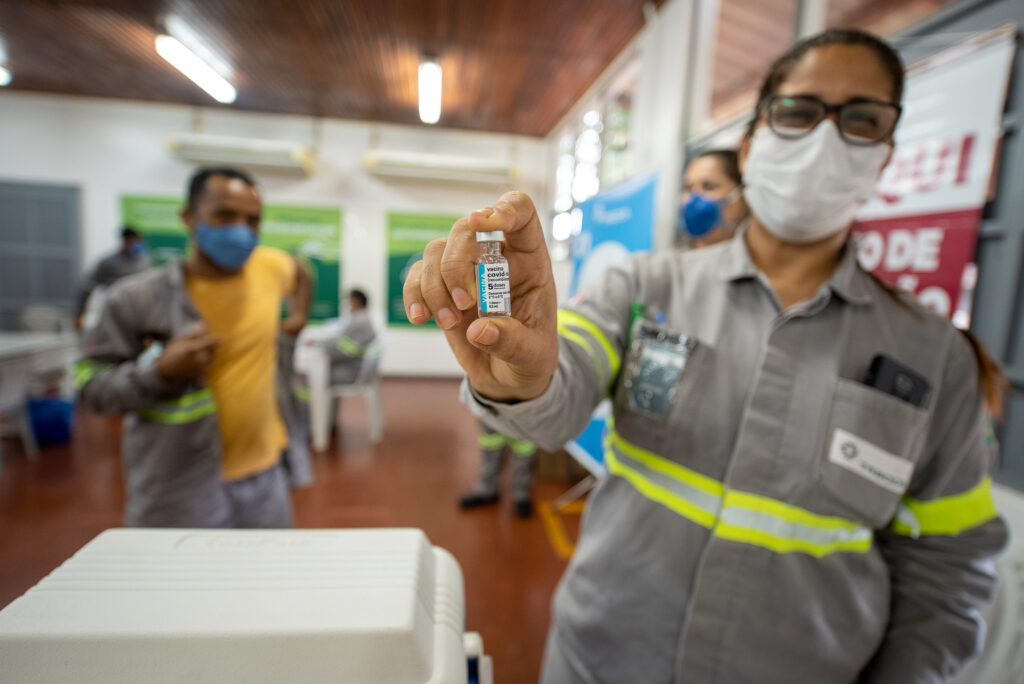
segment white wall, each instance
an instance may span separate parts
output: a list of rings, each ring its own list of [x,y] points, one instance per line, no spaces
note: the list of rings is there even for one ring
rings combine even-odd
[[[120,195],[131,193],[181,196],[193,165],[173,159],[163,146],[167,135],[198,129],[204,133],[313,142],[314,122],[308,117],[245,113],[223,108],[202,108],[113,100],[2,92],[0,96],[0,181],[58,183],[81,187],[83,266],[116,246]],[[387,211],[463,214],[492,203],[504,189],[497,186],[456,185],[423,181],[387,181],[364,172],[361,157],[369,147],[495,158],[516,163],[523,173],[520,188],[539,198],[547,197],[548,160],[543,139],[327,119],[320,121],[318,171],[311,178],[257,174],[265,202],[339,206],[344,213],[342,285],[364,287],[383,321],[385,314],[387,287],[385,230]],[[461,375],[442,335],[431,325],[431,330],[386,330],[383,372],[395,375]]]

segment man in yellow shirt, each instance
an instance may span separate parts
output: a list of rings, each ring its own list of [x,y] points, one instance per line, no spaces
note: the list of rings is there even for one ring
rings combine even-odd
[[[309,315],[310,277],[294,258],[277,249],[257,246],[263,204],[252,179],[233,168],[202,169],[190,179],[187,205],[180,215],[188,228],[193,248],[185,260],[117,283],[99,324],[85,342],[86,357],[76,368],[80,399],[87,407],[108,412],[128,412],[123,443],[127,497],[125,521],[130,526],[291,527],[292,517],[287,481],[280,459],[289,443],[276,401],[277,332],[296,336]],[[288,303],[289,317],[281,321],[282,303]]]

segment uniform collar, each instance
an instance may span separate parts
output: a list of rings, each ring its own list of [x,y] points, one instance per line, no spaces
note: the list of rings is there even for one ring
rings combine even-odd
[[[863,305],[871,304],[874,300],[867,282],[870,277],[859,265],[857,257],[857,247],[852,234],[847,237],[839,263],[828,284],[835,293],[849,303]]]
[[[846,302],[856,304],[868,304],[874,301],[866,282],[870,276],[861,269],[856,258],[856,246],[851,234],[844,245],[839,264],[826,285]],[[730,282],[748,279],[756,279],[761,275],[752,260],[745,240],[746,224],[739,227],[723,253],[720,273],[723,280]]]

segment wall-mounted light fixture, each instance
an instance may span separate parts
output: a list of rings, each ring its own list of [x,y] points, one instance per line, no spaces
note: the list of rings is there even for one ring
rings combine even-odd
[[[440,65],[434,58],[424,58],[419,65],[418,78],[419,116],[424,123],[433,124],[438,122],[441,110],[442,78],[442,70]]]

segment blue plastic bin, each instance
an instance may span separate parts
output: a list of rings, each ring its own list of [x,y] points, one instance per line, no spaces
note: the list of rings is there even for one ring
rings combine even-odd
[[[28,410],[29,418],[36,441],[41,447],[66,443],[70,440],[73,414],[73,401],[57,398],[28,399]]]

